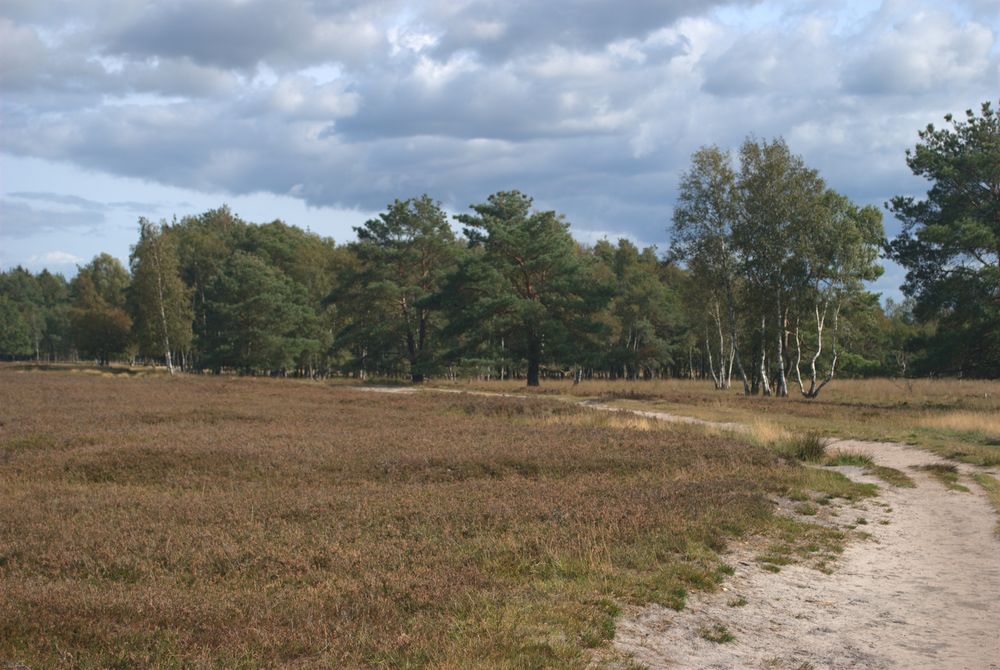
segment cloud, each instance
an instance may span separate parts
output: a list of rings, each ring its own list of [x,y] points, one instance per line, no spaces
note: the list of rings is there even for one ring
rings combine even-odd
[[[72,211],[60,211],[49,209],[37,209],[27,204],[6,198],[0,200],[0,238],[5,237],[15,239],[33,237],[48,233],[69,231],[75,229],[84,229],[97,227],[106,220],[102,211],[88,209],[83,209]]]
[[[138,60],[149,58],[186,58],[201,65],[250,72],[263,62],[284,66],[300,65],[311,60],[332,60],[359,63],[371,50],[385,45],[385,36],[371,23],[371,11],[380,3],[320,3],[316,6],[304,0],[287,0],[277,12],[274,4],[265,0],[162,2],[134,16],[130,21],[106,29],[106,43],[102,44],[104,53],[126,56]]]
[[[488,61],[501,62],[543,51],[553,46],[572,51],[599,51],[610,43],[631,38],[642,39],[659,29],[672,24],[684,17],[704,14],[713,7],[728,4],[750,4],[742,2],[679,0],[631,0],[626,7],[619,2],[605,0],[533,2],[529,0],[512,0],[508,2],[488,2],[442,3],[429,13],[432,18],[447,26],[435,49],[441,54],[472,49]]]
[[[84,259],[68,252],[55,250],[43,253],[44,254],[34,255],[29,258],[29,263],[35,266],[47,267],[76,265],[82,263]]]
[[[43,202],[52,205],[59,205],[77,209],[98,212],[106,212],[112,210],[120,210],[142,214],[150,214],[160,209],[160,205],[155,203],[130,201],[100,202],[70,194],[49,192],[34,192],[16,191],[7,194],[8,197],[24,200]]]
[[[3,150],[201,192],[289,194],[310,204],[377,210],[393,199],[427,192],[458,210],[500,189],[517,187],[535,196],[539,205],[564,211],[579,231],[619,231],[642,241],[664,243],[678,177],[700,144],[734,147],[750,132],[762,137],[783,135],[834,187],[863,202],[875,202],[915,188],[902,156],[921,126],[995,96],[998,22],[986,3],[969,0],[944,9],[924,0],[887,0],[879,6],[857,3],[850,11],[813,0],[709,3],[681,0],[508,2],[424,0],[288,0],[279,9],[265,0],[78,0],[9,0],[0,11],[0,112],[4,119]],[[6,195],[2,234],[26,236],[33,230],[104,225],[101,217],[116,209],[150,215],[154,204],[98,202],[52,192],[74,190],[47,186]]]
[[[946,12],[925,10],[886,25],[875,25],[867,32],[868,46],[859,50],[859,56],[851,61],[843,73],[847,91],[868,95],[920,95],[948,90],[960,90],[966,86],[981,87],[996,83],[996,65],[990,67],[992,49],[997,36],[986,25],[974,22],[960,23],[956,17]]]

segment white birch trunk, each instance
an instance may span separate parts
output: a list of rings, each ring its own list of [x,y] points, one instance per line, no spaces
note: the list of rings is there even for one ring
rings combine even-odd
[[[165,312],[162,271],[159,256],[159,239],[151,239],[150,240],[155,268],[157,284],[159,309],[163,336],[163,343],[165,355],[165,361],[170,375],[174,376],[167,318]],[[162,231],[158,231],[156,235],[162,235]]]
[[[784,314],[782,309],[780,288],[776,295],[777,317],[777,350],[778,380],[775,395],[782,397],[787,396],[787,384],[784,364],[783,351],[785,331]]]
[[[771,392],[770,383],[768,377],[766,363],[766,317],[762,316],[761,321],[761,348],[759,369],[762,391],[763,395],[770,396]]]

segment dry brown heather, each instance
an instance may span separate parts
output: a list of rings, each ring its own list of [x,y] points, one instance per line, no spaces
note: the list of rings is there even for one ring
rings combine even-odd
[[[837,379],[825,388],[818,399],[811,400],[801,397],[793,384],[790,398],[745,397],[738,382],[730,391],[716,391],[711,382],[681,380],[645,381],[586,381],[574,386],[570,381],[547,381],[539,389],[527,390],[522,382],[512,381],[438,383],[449,388],[473,388],[522,394],[531,393],[569,398],[596,398],[626,406],[654,409],[711,420],[746,423],[765,441],[805,432],[817,432],[827,436],[896,441],[924,446],[944,456],[984,465],[1000,465],[1000,380],[943,380]]]
[[[655,602],[681,607],[688,589],[713,588],[725,570],[716,554],[734,537],[761,534],[813,550],[829,549],[839,535],[774,517],[768,495],[812,489],[851,497],[871,493],[837,475],[784,462],[768,450],[693,431],[625,422],[559,402],[435,394],[389,395],[282,380],[140,377],[28,371],[0,368],[0,665],[23,663],[30,668],[207,667],[579,668],[611,634],[621,604]]]

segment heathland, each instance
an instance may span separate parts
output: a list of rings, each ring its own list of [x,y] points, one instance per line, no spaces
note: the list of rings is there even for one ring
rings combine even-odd
[[[439,393],[385,394],[315,382],[246,378],[26,371],[7,366],[0,376],[0,660],[35,667],[581,667],[612,636],[621,606],[652,603],[680,609],[691,590],[714,589],[732,569],[720,555],[733,540],[753,537],[781,552],[783,562],[801,560],[829,570],[847,533],[778,515],[773,499],[819,495],[828,500],[872,496],[875,486],[855,484],[836,472],[809,467],[746,439],[595,411],[557,400],[485,397]]]
[[[750,439],[760,444],[772,444],[814,434],[826,437],[851,438],[899,442],[927,448],[944,457],[980,465],[1000,465],[1000,382],[993,380],[928,379],[879,379],[838,380],[827,388],[825,397],[810,399],[794,396],[778,401],[768,397],[744,396],[740,390],[719,391],[710,384],[675,379],[648,382],[612,381],[585,382],[550,381],[540,388],[527,388],[515,381],[479,381],[472,379],[435,384],[448,389],[466,389],[600,401],[625,408],[659,410],[715,422],[736,423],[747,426]]]

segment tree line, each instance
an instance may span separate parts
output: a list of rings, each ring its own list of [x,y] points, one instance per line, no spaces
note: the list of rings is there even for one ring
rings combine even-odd
[[[896,197],[887,206],[904,224],[896,239],[885,240],[880,209],[856,204],[834,190],[781,140],[748,139],[733,153],[707,146],[696,152],[682,178],[666,251],[639,247],[624,239],[583,245],[574,240],[563,215],[534,208],[532,198],[517,191],[498,192],[454,217],[462,232],[456,233],[441,205],[428,195],[392,202],[381,214],[356,228],[357,240],[345,245],[279,221],[254,225],[224,207],[170,222],[141,219],[127,268],[105,253],[80,268],[72,281],[46,271],[35,274],[19,267],[0,274],[0,357],[44,360],[146,361],[188,371],[311,376],[406,377],[416,382],[435,375],[519,378],[534,386],[543,376],[648,379],[668,376],[710,378],[720,390],[739,383],[746,393],[816,396],[835,376],[955,374],[992,377],[1000,375],[1000,130],[995,111],[988,104],[941,129],[927,126],[906,162],[931,183],[926,198]],[[864,284],[880,276],[879,255],[891,257],[908,269],[903,301],[883,304]]]

